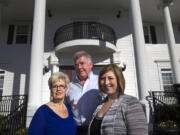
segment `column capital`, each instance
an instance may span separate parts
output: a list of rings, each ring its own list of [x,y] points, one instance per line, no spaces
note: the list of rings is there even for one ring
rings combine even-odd
[[[157,6],[158,9],[165,8],[163,7],[169,6],[173,6],[174,4],[174,0],[160,0],[160,2]]]
[[[175,0],[162,0],[162,3],[165,5],[173,5],[173,1]]]

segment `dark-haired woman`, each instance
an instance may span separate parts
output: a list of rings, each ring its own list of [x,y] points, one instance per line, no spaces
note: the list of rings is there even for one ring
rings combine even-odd
[[[141,103],[134,97],[127,95],[124,94],[125,84],[125,82],[123,74],[121,70],[118,66],[114,64],[111,64],[106,66],[100,71],[99,78],[99,93],[102,95],[106,93],[107,97],[103,102],[103,103],[98,106],[93,115],[92,121],[91,122],[89,126],[89,135],[148,135],[148,129],[146,120]]]

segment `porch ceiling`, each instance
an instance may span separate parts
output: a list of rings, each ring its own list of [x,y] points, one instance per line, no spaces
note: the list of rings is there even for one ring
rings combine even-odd
[[[128,10],[129,8],[129,0],[102,0],[104,1],[96,0],[47,0],[47,9],[60,10],[68,11],[73,10],[81,10],[79,11],[86,10],[91,10],[95,9],[104,10]],[[18,20],[18,15],[19,16],[23,16],[27,18],[33,16],[34,2],[34,0],[0,0],[0,3],[3,3],[4,15],[5,18],[7,19],[11,17],[17,16],[16,20]],[[151,21],[162,22],[161,18],[162,14],[161,10],[158,10],[157,6],[158,6],[161,0],[140,0],[141,7],[143,20],[146,21]],[[180,23],[180,16],[179,11],[180,0],[174,0],[174,5],[170,7],[171,17],[173,21],[173,22]],[[16,10],[19,9],[21,10]]]

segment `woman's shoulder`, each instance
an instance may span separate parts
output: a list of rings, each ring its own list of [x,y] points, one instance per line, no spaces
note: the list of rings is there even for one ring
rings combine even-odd
[[[129,104],[140,104],[139,100],[135,97],[134,96],[123,94],[125,95],[121,95],[119,98],[119,100],[122,102],[120,103]]]
[[[45,104],[41,105],[36,111],[36,114],[41,114],[45,112],[49,109],[47,105]]]

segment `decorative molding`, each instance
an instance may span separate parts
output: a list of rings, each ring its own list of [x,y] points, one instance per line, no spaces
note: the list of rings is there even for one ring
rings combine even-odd
[[[157,6],[157,8],[158,10],[166,6],[173,6],[174,5],[174,1],[173,3],[174,0],[161,0],[161,1]]]
[[[166,62],[170,62],[170,60],[168,59],[163,59],[161,60],[154,60],[155,63]]]

